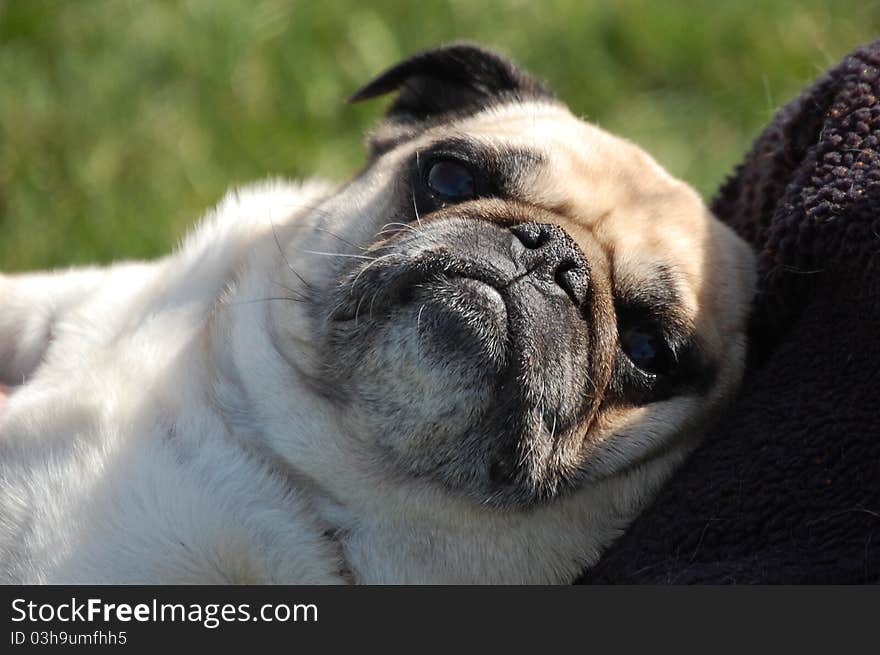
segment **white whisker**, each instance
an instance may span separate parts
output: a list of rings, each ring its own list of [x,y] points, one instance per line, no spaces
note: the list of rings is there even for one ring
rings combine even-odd
[[[373,314],[373,306],[376,298],[379,292],[378,288],[374,293],[371,300],[369,314],[369,315],[372,320]]]
[[[358,324],[358,319],[359,315],[360,307],[365,297],[365,294],[362,294],[357,303],[355,313],[354,319],[355,325],[356,327]]]
[[[392,222],[384,224],[380,229],[380,232],[375,233],[378,235],[393,231],[385,228],[397,227],[402,229],[406,229],[414,233],[419,234],[419,230],[410,225],[406,223],[398,222]],[[393,230],[395,232],[399,230]]]
[[[426,304],[423,304],[420,309],[417,316],[417,334],[420,333],[420,324],[421,316],[423,312],[426,307]]]
[[[421,229],[422,225],[417,207],[416,199],[414,189],[411,190],[412,197],[413,207],[415,214],[416,219],[418,224]],[[417,169],[420,169],[419,156],[419,152],[420,151],[416,150],[416,155]]]
[[[375,258],[370,256],[364,255],[341,253],[336,253],[317,251],[302,249],[299,251],[310,254],[333,257],[340,257],[362,259],[370,261],[374,260]]]
[[[380,261],[393,256],[397,253],[389,253],[375,258],[369,263],[364,266],[358,273],[354,279],[351,284],[351,288],[353,292],[358,280],[363,274],[367,270],[372,266]]]

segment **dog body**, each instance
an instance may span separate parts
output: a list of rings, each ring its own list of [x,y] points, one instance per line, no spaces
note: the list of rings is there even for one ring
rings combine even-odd
[[[461,44],[430,51],[394,67],[358,93],[356,100],[399,89],[398,99],[370,140],[370,161],[362,173],[344,185],[267,183],[231,193],[175,253],[156,262],[0,278],[0,382],[20,384],[0,416],[0,574],[4,582],[153,583],[558,583],[572,581],[627,525],[693,445],[707,419],[733,390],[740,376],[753,264],[747,246],[709,214],[696,194],[634,146],[576,119],[534,80],[495,54]]]

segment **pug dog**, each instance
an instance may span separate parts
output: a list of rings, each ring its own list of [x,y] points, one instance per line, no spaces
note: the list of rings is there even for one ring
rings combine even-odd
[[[5,583],[566,583],[597,560],[687,455],[741,379],[754,274],[752,253],[744,242],[709,213],[695,190],[673,177],[638,147],[577,118],[537,80],[503,57],[474,45],[459,43],[422,52],[392,67],[354,94],[352,102],[396,92],[396,99],[368,140],[368,164],[345,184],[269,182],[230,192],[174,253],[153,262],[0,277],[0,382],[16,386],[0,416],[0,576]]]

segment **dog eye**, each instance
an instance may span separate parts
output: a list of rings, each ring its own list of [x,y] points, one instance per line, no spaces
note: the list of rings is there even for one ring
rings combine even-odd
[[[621,332],[620,339],[621,349],[635,366],[642,371],[651,375],[662,375],[667,373],[671,370],[674,360],[668,346],[662,337],[649,329],[637,325],[625,327]]]
[[[476,194],[474,176],[466,165],[454,160],[439,160],[430,166],[426,175],[426,182],[431,191],[448,199],[458,201],[474,198]]]

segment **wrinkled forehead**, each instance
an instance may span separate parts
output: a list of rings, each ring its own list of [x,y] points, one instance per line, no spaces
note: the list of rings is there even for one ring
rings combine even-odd
[[[609,272],[617,282],[636,284],[662,270],[677,288],[682,304],[696,313],[700,289],[705,282],[706,259],[717,247],[716,241],[724,238],[696,191],[673,177],[639,147],[573,116],[567,109],[559,105],[539,102],[503,105],[428,131],[425,138],[433,142],[449,139],[487,153],[510,181],[509,193],[513,198],[553,211],[576,241],[593,250],[597,244],[608,259]]]
[[[673,177],[649,155],[636,145],[575,117],[563,106],[535,102],[502,105],[430,131],[426,136],[434,140],[448,138],[472,143],[474,148],[497,154],[498,159],[514,159],[518,198],[554,209],[566,209],[571,218],[589,228],[610,216],[653,219],[653,223],[688,222],[693,229],[708,220],[702,201],[690,187]],[[528,160],[533,166],[522,166],[519,160]]]

